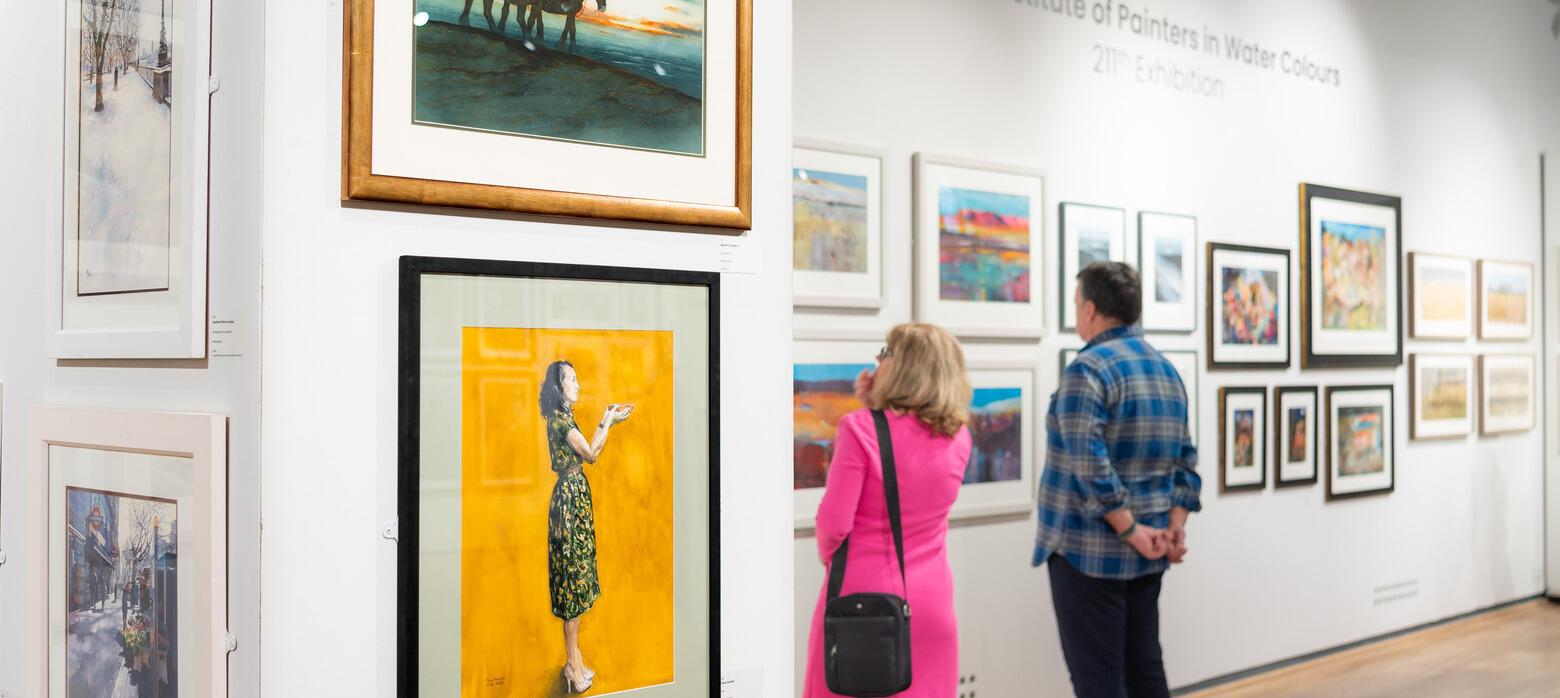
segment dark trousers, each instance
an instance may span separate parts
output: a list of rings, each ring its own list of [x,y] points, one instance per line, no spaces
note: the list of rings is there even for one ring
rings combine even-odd
[[[1078,571],[1059,555],[1053,555],[1047,560],[1053,604],[1059,627],[1061,644],[1075,693],[1080,698],[1166,698],[1170,695],[1162,663],[1157,604],[1163,572],[1131,580],[1094,579]]]

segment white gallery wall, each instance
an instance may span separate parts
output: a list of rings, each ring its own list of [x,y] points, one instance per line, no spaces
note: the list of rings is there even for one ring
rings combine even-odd
[[[795,0],[795,136],[885,151],[886,306],[878,313],[796,312],[798,338],[870,337],[911,316],[911,156],[918,151],[1040,169],[1047,173],[1045,270],[1057,273],[1057,202],[1070,201],[1146,210],[1196,215],[1201,239],[1290,249],[1293,278],[1298,278],[1298,183],[1309,182],[1402,196],[1403,250],[1532,262],[1541,251],[1538,152],[1554,145],[1560,47],[1548,31],[1556,8],[1543,0],[1509,0],[1495,3],[1199,0],[1131,2],[1132,10],[1215,34],[1239,36],[1277,54],[1286,51],[1339,70],[1337,87],[1262,68],[1183,47],[1047,9],[1074,4],[1036,0],[968,0],[957,5],[929,0]],[[1544,588],[1543,431],[1442,442],[1410,442],[1405,419],[1395,426],[1396,492],[1327,504],[1324,486],[1220,495],[1216,462],[1220,386],[1393,384],[1400,414],[1407,416],[1407,370],[1300,370],[1297,330],[1289,371],[1202,371],[1198,440],[1203,445],[1204,511],[1191,519],[1189,561],[1168,574],[1161,606],[1165,655],[1172,686],[1182,686],[1540,593]],[[990,696],[1065,695],[1070,689],[1058,644],[1045,570],[1028,566],[1035,524],[1032,516],[957,523],[950,535],[965,687]],[[824,576],[810,534],[794,539],[796,677],[801,682],[809,621]],[[1059,334],[1054,281],[1047,280],[1047,338],[977,349],[1034,359],[1043,396],[1055,389],[1059,350],[1082,342]],[[1527,343],[1405,341],[1405,353],[1539,353],[1538,335]],[[1139,80],[1138,67],[1159,63],[1202,75],[1200,94]],[[1154,336],[1160,348],[1205,350],[1200,334]],[[1135,222],[1128,225],[1128,259],[1136,259]],[[1289,307],[1299,312],[1298,289],[1292,286]]]
[[[6,6],[6,21],[0,23],[0,89],[6,101],[0,112],[0,132],[10,134],[0,156],[0,385],[4,385],[0,437],[0,547],[8,558],[0,568],[0,697],[30,698],[23,669],[35,637],[27,634],[27,614],[38,602],[28,596],[29,577],[41,562],[28,556],[26,535],[38,503],[29,499],[38,475],[29,462],[29,408],[40,404],[145,410],[214,412],[229,415],[229,566],[228,625],[239,647],[228,659],[230,695],[257,696],[260,682],[260,324],[261,178],[262,4],[218,3],[213,13],[212,70],[222,84],[210,103],[209,318],[213,320],[206,361],[57,361],[45,358],[44,333],[49,284],[48,236],[62,225],[65,10],[64,3],[22,3]]]
[[[380,525],[396,515],[398,258],[404,254],[678,269],[711,269],[719,238],[707,234],[390,207],[344,207],[340,202],[341,0],[275,0],[266,4],[265,187],[263,510],[266,555],[260,582],[265,604],[262,684],[265,696],[395,696],[396,548],[380,536]],[[791,686],[789,512],[789,411],[790,213],[789,184],[790,4],[787,0],[754,2],[754,274],[725,274],[721,290],[721,648],[724,673],[742,679],[746,696],[788,696]]]

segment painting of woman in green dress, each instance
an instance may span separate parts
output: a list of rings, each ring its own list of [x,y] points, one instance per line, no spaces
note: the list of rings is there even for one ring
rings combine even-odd
[[[589,441],[583,434],[573,412],[581,391],[575,367],[566,360],[549,364],[540,392],[540,412],[546,424],[550,467],[558,477],[550,499],[548,519],[548,571],[553,615],[563,621],[567,659],[562,672],[570,693],[584,693],[594,682],[594,672],[585,666],[579,643],[580,619],[596,602],[601,593],[598,576],[593,505],[590,486],[582,468],[587,464],[595,464],[604,451],[612,426],[626,420],[633,410],[633,405],[608,404]]]

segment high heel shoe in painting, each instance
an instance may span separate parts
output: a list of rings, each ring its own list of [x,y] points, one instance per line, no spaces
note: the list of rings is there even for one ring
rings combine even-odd
[[[594,672],[585,673],[583,678],[580,682],[576,682],[570,675],[566,666],[562,673],[568,693],[572,695],[582,694],[590,690],[593,683]]]

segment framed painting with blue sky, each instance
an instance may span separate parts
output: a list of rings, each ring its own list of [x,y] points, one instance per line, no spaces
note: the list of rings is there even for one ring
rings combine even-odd
[[[1402,363],[1401,224],[1401,197],[1308,184],[1300,184],[1301,359],[1303,368],[1395,367]]]
[[[743,229],[751,222],[751,0],[512,0],[349,0],[345,3],[347,31],[343,199],[491,209],[527,213]]]
[[[1001,361],[984,355],[981,347],[966,347],[968,370],[973,390],[968,427],[971,435],[972,449],[960,494],[949,516],[954,519],[1027,512],[1032,507],[1036,484],[1035,425],[1041,417],[1036,411],[1036,373],[1033,364]]]
[[[848,147],[804,142],[794,147],[791,170],[793,218],[793,297],[796,305],[810,307],[877,308],[883,303],[882,222],[883,157],[878,152]]]
[[[1038,171],[920,154],[915,155],[915,316],[919,320],[938,324],[963,337],[1041,337],[1045,319],[1041,295],[1044,260],[1044,178]]]

